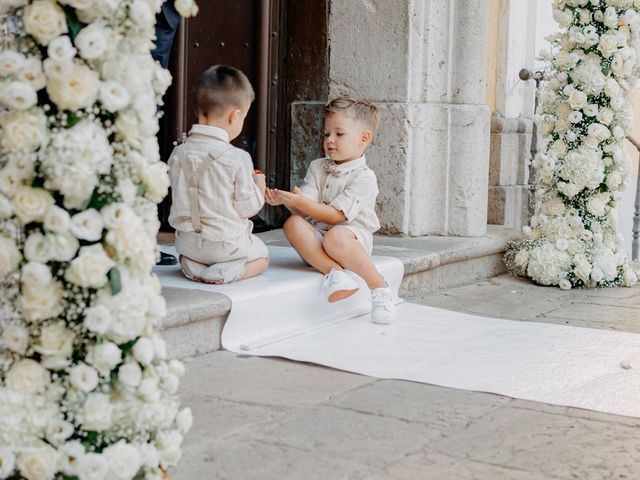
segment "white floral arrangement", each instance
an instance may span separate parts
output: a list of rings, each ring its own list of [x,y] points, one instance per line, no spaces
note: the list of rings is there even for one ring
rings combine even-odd
[[[161,10],[162,0],[0,0],[0,19],[10,23],[14,34],[1,39],[0,65],[0,479],[126,480],[136,478],[159,480],[180,459],[182,441],[192,422],[190,409],[180,410],[176,393],[184,367],[179,360],[168,360],[165,343],[155,330],[167,311],[157,278],[151,272],[157,256],[156,235],[159,227],[156,204],[166,195],[169,183],[166,165],[160,161],[157,139],[159,103],[172,78],[150,55],[155,35],[155,16]],[[193,0],[175,0],[175,6],[184,17],[198,13]]]
[[[535,118],[544,145],[533,161],[534,172],[533,199],[534,212],[529,225],[523,229],[524,237],[509,245],[505,258],[509,270],[515,274],[529,277],[538,284],[559,286],[559,288],[629,286],[637,284],[639,271],[625,257],[622,237],[617,233],[616,194],[626,188],[630,170],[630,162],[625,152],[624,141],[634,119],[630,92],[639,71],[640,49],[640,0],[553,0],[553,15],[562,30],[548,39],[552,44],[552,52],[542,52],[542,57],[549,63],[539,94],[539,104]]]

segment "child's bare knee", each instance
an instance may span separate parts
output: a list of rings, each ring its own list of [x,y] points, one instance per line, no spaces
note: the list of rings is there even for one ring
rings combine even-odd
[[[326,233],[323,239],[323,248],[329,253],[335,253],[342,252],[349,248],[353,234],[344,228],[334,227]]]
[[[301,217],[296,215],[288,218],[285,222],[283,228],[285,234],[287,238],[289,238],[298,234],[304,226],[305,220]]]

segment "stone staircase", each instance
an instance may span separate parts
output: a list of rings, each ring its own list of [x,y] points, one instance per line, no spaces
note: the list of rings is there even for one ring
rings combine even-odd
[[[506,243],[518,233],[514,230],[490,225],[486,236],[477,238],[437,237],[396,237],[374,236],[374,254],[399,258],[404,264],[405,274],[400,291],[401,297],[410,297],[419,292],[427,292],[460,286],[489,278],[505,272],[502,256]],[[168,344],[168,350],[173,357],[193,357],[221,349],[220,335],[231,306],[231,301],[224,295],[202,291],[164,287],[163,294],[167,302],[168,314],[162,326],[162,333]],[[288,246],[281,229],[258,234],[269,246]],[[166,244],[172,240],[165,235],[161,241]]]

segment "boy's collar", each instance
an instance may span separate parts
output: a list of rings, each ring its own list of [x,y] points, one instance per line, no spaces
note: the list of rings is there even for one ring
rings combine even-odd
[[[191,129],[188,135],[202,135],[219,139],[229,143],[229,134],[223,129],[215,126],[200,124],[193,124]]]
[[[366,159],[364,153],[362,156],[356,159],[345,162],[339,164],[330,159],[326,156],[325,168],[328,173],[332,173],[333,175],[338,176],[342,175],[362,166],[366,166]]]

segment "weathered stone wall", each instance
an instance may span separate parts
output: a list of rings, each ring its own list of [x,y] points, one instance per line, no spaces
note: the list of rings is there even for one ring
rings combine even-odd
[[[505,118],[495,112],[492,117],[489,180],[488,223],[519,229],[528,223],[529,199],[529,164],[532,133],[532,121],[524,118]]]
[[[488,14],[486,0],[334,0],[331,5],[329,28],[330,54],[329,79],[329,97],[346,94],[368,97],[382,108],[382,126],[366,156],[379,178],[378,212],[385,232],[418,236],[427,234],[481,236],[486,232],[490,112],[485,103],[485,72]]]

